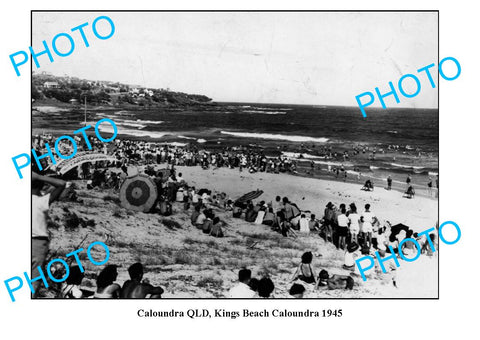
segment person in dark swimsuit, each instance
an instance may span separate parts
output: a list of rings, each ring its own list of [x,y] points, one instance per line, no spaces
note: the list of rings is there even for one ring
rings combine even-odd
[[[307,283],[316,283],[315,274],[315,273],[311,265],[313,258],[313,254],[310,252],[305,252],[302,256],[301,260],[302,262],[297,268],[293,276],[292,281],[299,279]]]

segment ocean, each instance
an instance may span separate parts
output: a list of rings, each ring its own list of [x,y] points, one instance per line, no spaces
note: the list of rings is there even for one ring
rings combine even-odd
[[[197,106],[190,109],[137,108],[120,110],[108,108],[103,112],[97,108],[88,112],[88,121],[95,122],[105,116],[114,120],[119,129],[119,134],[127,138],[171,142],[181,145],[189,143],[208,149],[218,149],[240,145],[263,150],[268,155],[276,156],[282,154],[289,157],[298,158],[309,164],[312,160],[316,165],[321,167],[342,165],[353,172],[373,173],[378,177],[385,177],[389,174],[394,174],[394,180],[403,181],[407,173],[424,181],[427,176],[436,176],[438,172],[439,119],[438,109],[369,109],[368,115],[365,119],[357,107],[295,105],[242,103],[218,103],[218,105]],[[50,132],[67,129],[74,130],[83,124],[83,110],[77,108],[68,112],[33,114],[32,125],[34,129],[44,129]],[[338,153],[337,157],[325,158],[325,148],[329,148]],[[360,152],[352,158],[354,146]],[[341,155],[346,150],[350,156],[344,159]],[[102,129],[109,130],[107,123]]]

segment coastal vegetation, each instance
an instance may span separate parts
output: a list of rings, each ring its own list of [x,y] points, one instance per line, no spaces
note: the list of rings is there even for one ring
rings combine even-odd
[[[107,81],[93,81],[66,76],[62,77],[53,75],[46,73],[32,73],[32,87],[31,93],[33,101],[49,100],[53,100],[74,105],[78,105],[84,103],[85,99],[89,105],[111,105],[113,106],[127,104],[139,106],[156,106],[179,107],[212,104],[212,99],[206,96],[197,94],[190,94],[173,91],[167,88],[150,88]]]

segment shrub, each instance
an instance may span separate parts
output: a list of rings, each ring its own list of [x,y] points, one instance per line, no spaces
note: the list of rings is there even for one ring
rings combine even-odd
[[[210,288],[219,289],[222,287],[223,281],[222,279],[217,279],[210,276],[211,277],[207,277],[203,278],[197,282],[197,286],[201,288]]]
[[[168,219],[162,219],[161,221],[163,225],[167,227],[167,228],[171,230],[179,229],[183,228],[181,226],[181,224],[176,221]]]
[[[120,204],[121,201],[120,200],[118,197],[109,195],[107,195],[103,197],[103,200],[106,201],[110,201],[117,204]]]
[[[73,230],[78,228],[81,222],[77,215],[74,213],[68,213],[65,219],[65,229],[69,230]]]

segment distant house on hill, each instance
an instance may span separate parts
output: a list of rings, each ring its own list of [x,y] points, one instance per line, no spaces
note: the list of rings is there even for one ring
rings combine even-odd
[[[69,103],[73,105],[75,105],[79,104],[79,100],[74,98],[73,98],[69,100]]]
[[[58,83],[59,82],[50,82],[48,81],[43,84],[44,89],[45,88],[58,88],[60,87]]]

